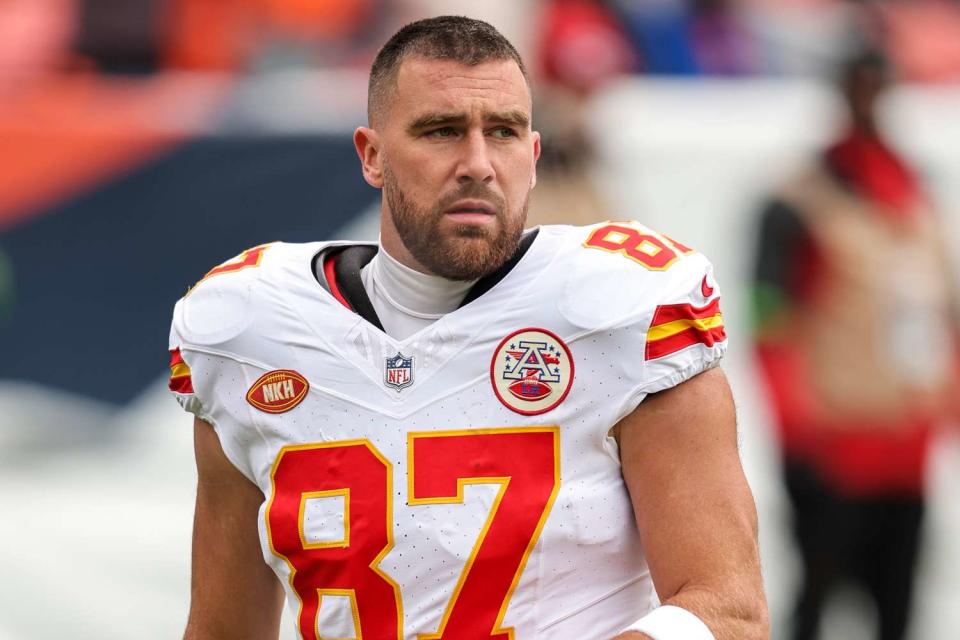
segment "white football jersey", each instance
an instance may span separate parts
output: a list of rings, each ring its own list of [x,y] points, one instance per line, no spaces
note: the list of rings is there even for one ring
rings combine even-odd
[[[726,347],[717,287],[706,257],[639,224],[617,222],[584,227],[544,226],[519,262],[488,291],[405,340],[394,340],[348,307],[332,281],[326,289],[314,275],[314,258],[346,243],[274,244],[259,246],[212,270],[175,308],[170,344],[173,355],[171,387],[185,408],[213,425],[229,460],[265,493],[258,526],[264,559],[281,580],[302,638],[408,639],[549,638],[607,639],[658,604],[610,429],[650,394],[673,386],[718,363]]]

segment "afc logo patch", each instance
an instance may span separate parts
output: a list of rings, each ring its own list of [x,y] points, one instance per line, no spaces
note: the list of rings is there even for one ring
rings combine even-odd
[[[407,357],[399,352],[394,356],[385,359],[384,383],[389,387],[394,388],[398,392],[414,383],[414,357]]]
[[[501,341],[494,353],[491,363],[491,382],[497,398],[510,409],[523,415],[538,415],[552,410],[562,402],[570,391],[574,376],[574,364],[569,348],[557,335],[544,329],[527,328],[513,332]]]

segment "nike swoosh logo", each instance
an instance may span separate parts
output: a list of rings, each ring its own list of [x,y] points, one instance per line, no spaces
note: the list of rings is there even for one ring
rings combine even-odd
[[[707,280],[706,274],[703,278],[701,285],[701,292],[705,299],[711,297],[714,292],[714,288],[708,285]]]

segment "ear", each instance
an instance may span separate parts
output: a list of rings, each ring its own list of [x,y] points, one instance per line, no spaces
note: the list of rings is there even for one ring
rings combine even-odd
[[[364,179],[373,187],[380,189],[383,185],[383,177],[382,158],[379,147],[380,142],[378,133],[373,129],[365,127],[358,127],[354,133],[353,139],[355,147],[361,162]]]
[[[530,187],[532,190],[536,185],[537,179],[536,170],[536,166],[541,153],[541,137],[539,132],[533,130],[532,134],[533,146],[534,155],[533,153],[533,163]]]

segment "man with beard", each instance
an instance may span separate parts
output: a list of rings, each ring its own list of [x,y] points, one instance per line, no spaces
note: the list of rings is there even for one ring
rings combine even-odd
[[[739,462],[732,399],[718,363],[726,347],[717,286],[704,256],[635,222],[522,230],[541,142],[531,127],[531,98],[523,64],[515,49],[491,26],[468,18],[441,17],[406,25],[380,51],[371,70],[368,125],[353,136],[367,182],[383,191],[380,244],[327,243],[263,245],[213,269],[176,307],[171,335],[171,389],[195,419],[198,490],[194,531],[192,602],[186,638],[276,638],[284,592],[302,638],[621,638],[765,638],[768,634],[756,539],[756,511]]]

